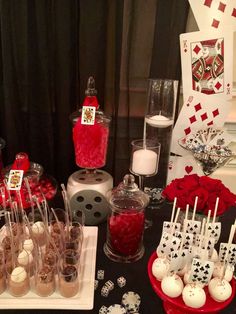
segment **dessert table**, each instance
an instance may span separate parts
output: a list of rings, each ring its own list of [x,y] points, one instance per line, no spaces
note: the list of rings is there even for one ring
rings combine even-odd
[[[125,264],[113,262],[108,259],[103,252],[103,246],[106,240],[106,223],[100,224],[98,228],[98,238],[95,277],[99,269],[104,270],[105,274],[104,280],[100,280],[97,289],[94,294],[94,308],[91,310],[76,310],[77,313],[98,313],[100,308],[102,305],[109,306],[116,303],[121,304],[122,295],[126,292],[133,291],[139,294],[141,298],[140,313],[145,314],[152,314],[156,313],[160,314],[165,313],[163,309],[162,302],[152,289],[148,276],[147,269],[148,260],[155,249],[160,239],[162,226],[162,222],[169,219],[171,214],[171,205],[165,203],[158,209],[147,209],[147,216],[153,220],[153,226],[145,230],[144,240],[145,250],[144,257],[135,263]],[[50,310],[29,309],[25,310],[15,309],[10,310],[2,309],[1,311],[1,301],[0,303],[0,313],[4,313],[13,314],[18,313],[31,314],[48,313],[52,314],[65,313],[76,313],[72,310],[60,310],[60,306],[56,309]],[[236,219],[236,208],[232,208],[221,218],[222,226],[222,232],[220,241],[226,241],[229,233],[230,225]],[[101,296],[101,288],[107,280],[112,280],[115,284],[115,288],[109,293],[108,297]],[[220,313],[226,314],[229,313],[236,313],[236,298],[234,298],[233,302]],[[121,276],[126,277],[126,285],[122,288],[118,287],[115,280]],[[70,300],[71,299],[67,299],[69,304]]]

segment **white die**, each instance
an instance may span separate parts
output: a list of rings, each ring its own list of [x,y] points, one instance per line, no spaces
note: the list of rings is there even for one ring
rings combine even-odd
[[[126,279],[122,276],[117,279],[117,283],[120,288],[124,287],[126,284]]]
[[[107,312],[107,307],[103,305],[99,310],[99,314],[106,314]]]
[[[95,291],[98,287],[98,280],[94,280],[94,289]]]
[[[109,295],[109,291],[110,291],[107,286],[103,286],[101,290],[101,294],[103,297],[107,297]]]
[[[97,273],[97,279],[99,280],[103,280],[104,278],[104,272],[105,274],[104,270],[98,270]]]
[[[105,282],[105,285],[110,291],[114,289],[114,284],[111,280],[107,280],[109,281]]]

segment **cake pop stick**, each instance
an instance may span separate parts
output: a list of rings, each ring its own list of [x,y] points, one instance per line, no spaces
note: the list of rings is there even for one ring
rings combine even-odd
[[[195,216],[197,207],[198,200],[198,196],[196,196],[195,199],[193,211],[192,220],[193,222],[195,220]]]
[[[173,235],[175,230],[175,226],[177,222],[178,217],[180,212],[180,207],[178,207],[175,217],[171,230],[170,234],[171,234],[172,237]]]
[[[215,222],[216,216],[218,208],[219,202],[219,197],[217,197],[216,200],[214,211],[212,223],[213,225]]]
[[[171,222],[172,223],[174,219],[174,214],[176,206],[177,200],[176,196],[174,199],[172,210],[170,223]]]
[[[20,190],[16,190],[17,197],[19,205],[20,210],[23,216],[24,209],[23,206],[22,199],[21,195]]]

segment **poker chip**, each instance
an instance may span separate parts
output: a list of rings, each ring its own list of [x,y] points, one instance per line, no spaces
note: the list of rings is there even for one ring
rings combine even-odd
[[[122,305],[118,304],[114,304],[110,306],[109,306],[107,310],[107,314],[126,314],[126,310]]]
[[[134,305],[138,307],[140,305],[141,301],[141,300],[140,296],[136,293],[132,291],[130,291],[126,293],[122,296],[122,304],[126,307],[128,307],[130,305]]]

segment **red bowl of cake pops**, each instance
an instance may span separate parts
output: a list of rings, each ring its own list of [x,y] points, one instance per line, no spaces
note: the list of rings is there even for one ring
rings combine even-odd
[[[181,296],[174,298],[172,298],[163,293],[161,286],[161,282],[156,279],[152,273],[152,267],[153,263],[157,257],[156,251],[154,252],[149,259],[148,264],[148,274],[152,287],[155,292],[163,301],[163,306],[167,314],[178,314],[183,313],[187,314],[192,313],[207,313],[209,314],[214,313],[218,313],[222,310],[229,305],[234,298],[235,294],[235,279],[232,279],[230,283],[232,288],[232,293],[229,299],[224,302],[218,302],[211,298],[208,291],[207,287],[204,288],[206,295],[206,301],[205,305],[200,308],[193,308],[186,306]]]

